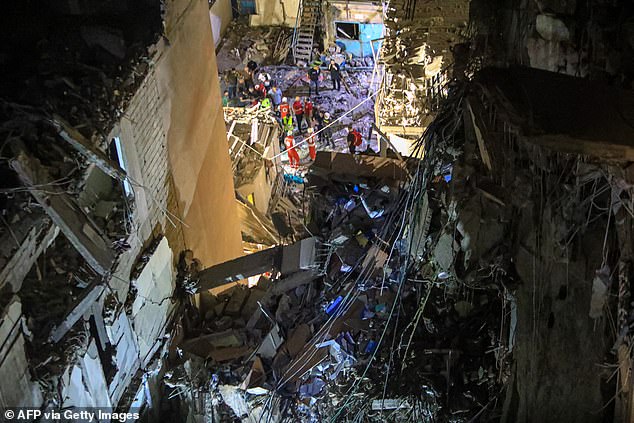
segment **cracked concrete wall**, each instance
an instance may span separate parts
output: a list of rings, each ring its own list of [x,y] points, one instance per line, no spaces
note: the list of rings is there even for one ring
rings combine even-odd
[[[184,222],[183,229],[185,243],[206,267],[238,256],[242,254],[240,224],[236,211],[232,171],[227,145],[226,132],[216,60],[209,20],[208,2],[200,0],[180,0],[187,4],[178,18],[168,17],[167,22],[177,21],[175,26],[166,25],[170,46],[157,65],[157,72],[162,88],[169,96],[169,125],[167,129],[167,148],[180,214]]]
[[[278,25],[294,27],[299,7],[299,0],[256,0],[256,10],[257,14],[250,16],[250,25],[255,26],[276,26]]]

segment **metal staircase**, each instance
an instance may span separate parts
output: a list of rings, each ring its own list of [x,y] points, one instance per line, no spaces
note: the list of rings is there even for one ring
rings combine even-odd
[[[320,11],[320,0],[300,0],[293,37],[292,51],[295,62],[302,61],[308,64],[311,61],[314,41],[315,29],[319,23]]]

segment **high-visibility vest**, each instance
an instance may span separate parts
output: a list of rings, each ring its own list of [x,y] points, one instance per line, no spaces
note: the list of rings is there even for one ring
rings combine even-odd
[[[308,138],[307,143],[309,147],[314,147],[315,145],[315,135],[312,135]]]
[[[264,109],[269,108],[271,107],[271,103],[269,98],[265,98],[261,100],[260,105],[260,109]]]
[[[286,132],[295,130],[294,129],[292,116],[289,115],[282,119],[285,133]]]
[[[286,136],[285,139],[285,145],[287,150],[289,150],[292,148],[293,148],[294,141],[294,137],[292,136]]]

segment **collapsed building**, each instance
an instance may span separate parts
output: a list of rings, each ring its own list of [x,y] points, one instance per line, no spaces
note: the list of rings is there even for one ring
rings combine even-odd
[[[633,74],[632,7],[623,1],[541,2],[312,0],[147,2],[68,2],[35,10],[33,5],[14,6],[4,19],[5,42],[0,57],[4,78],[0,95],[2,146],[0,297],[0,407],[57,410],[103,409],[147,421],[227,422],[416,421],[432,422],[633,421],[631,335]],[[290,99],[311,100],[316,110],[332,114],[329,143],[319,125],[316,155],[312,158],[302,126],[290,128],[300,163],[292,167],[282,139],[289,133],[274,108],[252,100],[222,104],[231,74],[252,64]],[[368,145],[363,152],[349,148],[348,128],[358,129]],[[342,90],[330,89],[329,62],[341,66]],[[320,69],[317,95],[308,69]]]

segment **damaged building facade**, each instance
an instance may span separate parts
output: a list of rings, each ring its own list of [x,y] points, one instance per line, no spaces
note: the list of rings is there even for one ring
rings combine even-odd
[[[5,410],[99,410],[136,414],[126,420],[204,422],[634,422],[632,374],[632,318],[634,110],[634,8],[626,1],[344,0],[197,0],[89,2],[15,6],[3,19],[4,45],[0,48],[2,125],[0,242],[0,406]]]
[[[99,407],[109,410],[127,410],[144,396],[144,375],[169,336],[169,322],[178,308],[175,300],[178,256],[188,245],[196,249],[200,263],[213,264],[241,254],[240,223],[236,217],[230,159],[225,146],[225,132],[209,19],[209,10],[203,2],[172,2],[163,9],[155,2],[123,2],[113,7],[92,2],[46,10],[32,25],[60,27],[64,21],[73,29],[72,37],[60,30],[46,33],[6,24],[4,32],[13,32],[13,43],[25,43],[21,69],[9,69],[11,55],[22,54],[17,44],[5,44],[7,84],[15,84],[14,90],[5,90],[2,101],[4,148],[2,296],[2,348],[0,402],[3,407],[29,406],[37,409]],[[225,224],[208,231],[200,228],[210,219],[222,219]],[[144,22],[135,33],[127,26],[133,14]],[[208,179],[223,181],[215,187],[205,187]],[[29,10],[15,10],[26,22]],[[197,76],[193,79],[182,76],[190,72]],[[112,16],[120,18],[117,24],[111,24]]]

